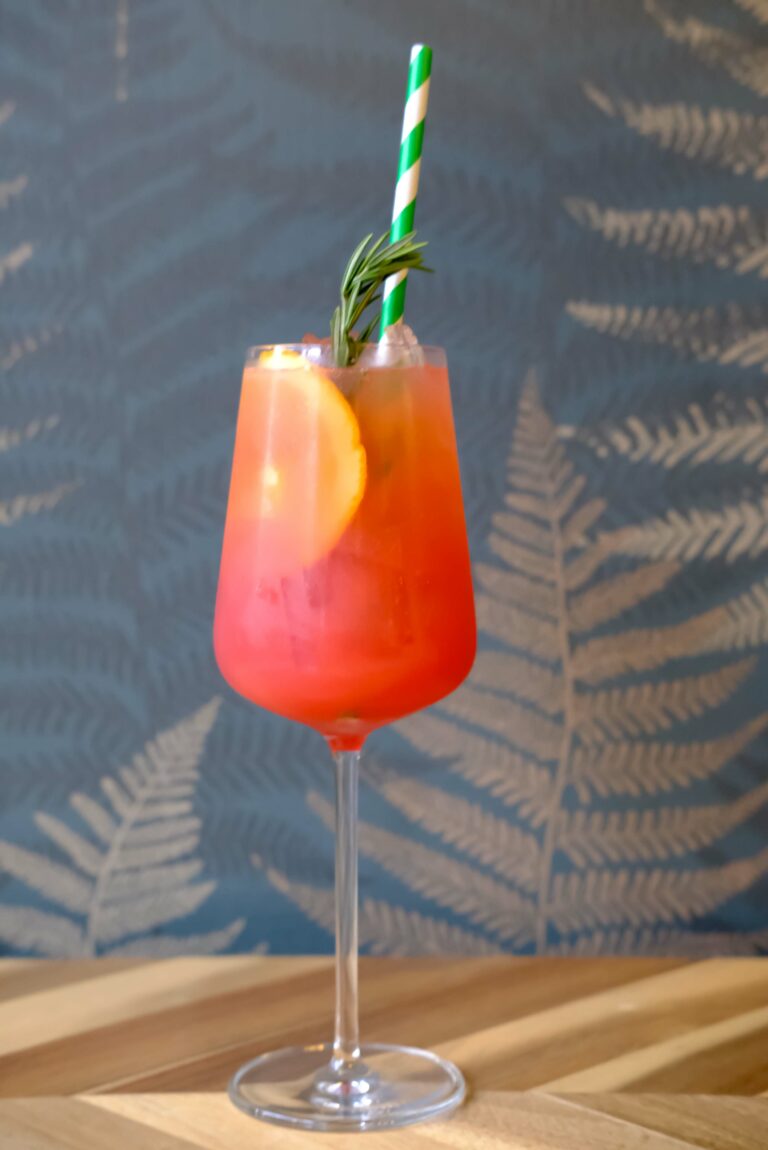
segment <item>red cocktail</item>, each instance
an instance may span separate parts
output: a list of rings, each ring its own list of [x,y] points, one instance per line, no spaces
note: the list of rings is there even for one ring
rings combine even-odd
[[[294,348],[256,349],[249,354],[243,380],[215,619],[215,652],[222,674],[238,692],[266,709],[317,728],[335,749],[358,749],[371,730],[434,702],[458,686],[470,669],[475,651],[475,624],[470,570],[446,364],[440,349],[370,351],[353,367],[335,368],[326,345],[299,345]]]
[[[242,387],[215,618],[215,651],[220,670],[237,692],[271,711],[315,727],[328,741],[336,763],[336,1006],[335,1042],[283,1050],[260,1056],[237,1072],[229,1088],[234,1103],[252,1115],[304,1129],[367,1129],[401,1125],[451,1111],[464,1098],[465,1082],[456,1067],[426,1050],[359,1042],[357,996],[357,795],[360,748],[371,730],[437,700],[458,686],[472,666],[476,640],[472,587],[446,364],[442,350],[402,346],[369,347],[352,366],[335,367],[329,345],[255,348],[248,355]]]

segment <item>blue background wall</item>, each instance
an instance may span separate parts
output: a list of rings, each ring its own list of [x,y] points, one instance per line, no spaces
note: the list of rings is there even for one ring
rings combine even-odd
[[[321,951],[331,944],[330,772],[318,737],[241,702],[219,680],[210,648],[212,608],[243,351],[248,344],[325,331],[346,255],[364,232],[383,230],[389,217],[408,47],[417,39],[434,45],[435,63],[418,217],[437,275],[411,283],[408,315],[424,342],[445,344],[449,355],[482,632],[480,661],[469,685],[441,709],[372,738],[363,796],[362,939],[370,950],[746,950],[768,944],[765,673],[768,666],[768,409],[766,405],[768,224],[768,4],[763,0],[521,0],[388,0],[0,0],[0,905],[0,945],[12,952],[66,953],[246,949]]]

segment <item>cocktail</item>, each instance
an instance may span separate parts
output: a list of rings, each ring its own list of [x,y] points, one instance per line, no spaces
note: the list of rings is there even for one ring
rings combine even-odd
[[[327,345],[290,346],[250,350],[244,372],[223,548],[215,627],[215,650],[220,669],[234,690],[266,709],[317,728],[335,752],[357,752],[370,731],[436,701],[460,684],[471,666],[476,646],[469,563],[445,357],[439,348],[370,349],[354,367],[335,368]]]
[[[473,596],[445,353],[407,340],[397,315],[379,345],[367,342],[375,320],[356,336],[353,326],[384,291],[386,321],[402,295],[403,273],[421,267],[421,247],[409,231],[389,242],[365,240],[356,250],[345,272],[330,341],[254,348],[246,354],[215,614],[215,652],[221,672],[235,690],[261,707],[314,728],[327,740],[336,766],[336,1022],[334,1043],[292,1048],[263,1055],[239,1070],[230,1086],[232,1100],[245,1111],[270,1120],[309,1129],[367,1129],[401,1125],[450,1111],[462,1101],[465,1083],[457,1068],[429,1052],[398,1046],[359,1043],[357,1003],[357,795],[360,752],[371,731],[438,700],[458,686],[471,668],[476,644]]]
[[[333,1048],[316,1047],[266,1056],[241,1073],[234,1088],[237,1103],[266,1117],[291,1114],[298,1125],[395,1125],[460,1101],[461,1076],[430,1055],[381,1047],[360,1049],[357,1032],[356,939],[356,797],[360,751],[370,731],[436,701],[459,685],[471,667],[475,651],[475,627],[471,579],[445,357],[439,348],[369,347],[353,367],[334,367],[329,344],[251,349],[246,360],[238,420],[215,620],[215,652],[222,674],[239,693],[271,711],[312,726],[326,738],[334,754],[337,780],[337,906],[338,984],[337,1033]]]

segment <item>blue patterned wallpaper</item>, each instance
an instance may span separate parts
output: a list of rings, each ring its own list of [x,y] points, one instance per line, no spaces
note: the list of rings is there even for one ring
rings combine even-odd
[[[345,255],[364,232],[384,229],[390,209],[408,45],[419,38],[434,44],[435,66],[418,212],[436,275],[413,280],[407,310],[423,341],[448,347],[478,600],[482,652],[468,684],[443,704],[371,739],[362,798],[361,942],[371,952],[749,952],[768,949],[768,484],[768,208],[768,0],[387,0],[0,0],[0,951],[49,954],[328,950],[332,912],[331,775],[321,740],[236,698],[219,679],[210,645],[212,612],[243,348],[326,329]]]

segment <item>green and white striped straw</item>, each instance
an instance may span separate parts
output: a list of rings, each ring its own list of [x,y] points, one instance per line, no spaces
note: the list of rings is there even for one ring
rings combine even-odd
[[[411,50],[395,193],[390,238],[392,243],[413,231],[426,115],[429,91],[432,59],[432,50],[428,45],[416,44]],[[381,335],[391,326],[403,321],[407,276],[407,271],[403,270],[385,281],[382,302]]]

